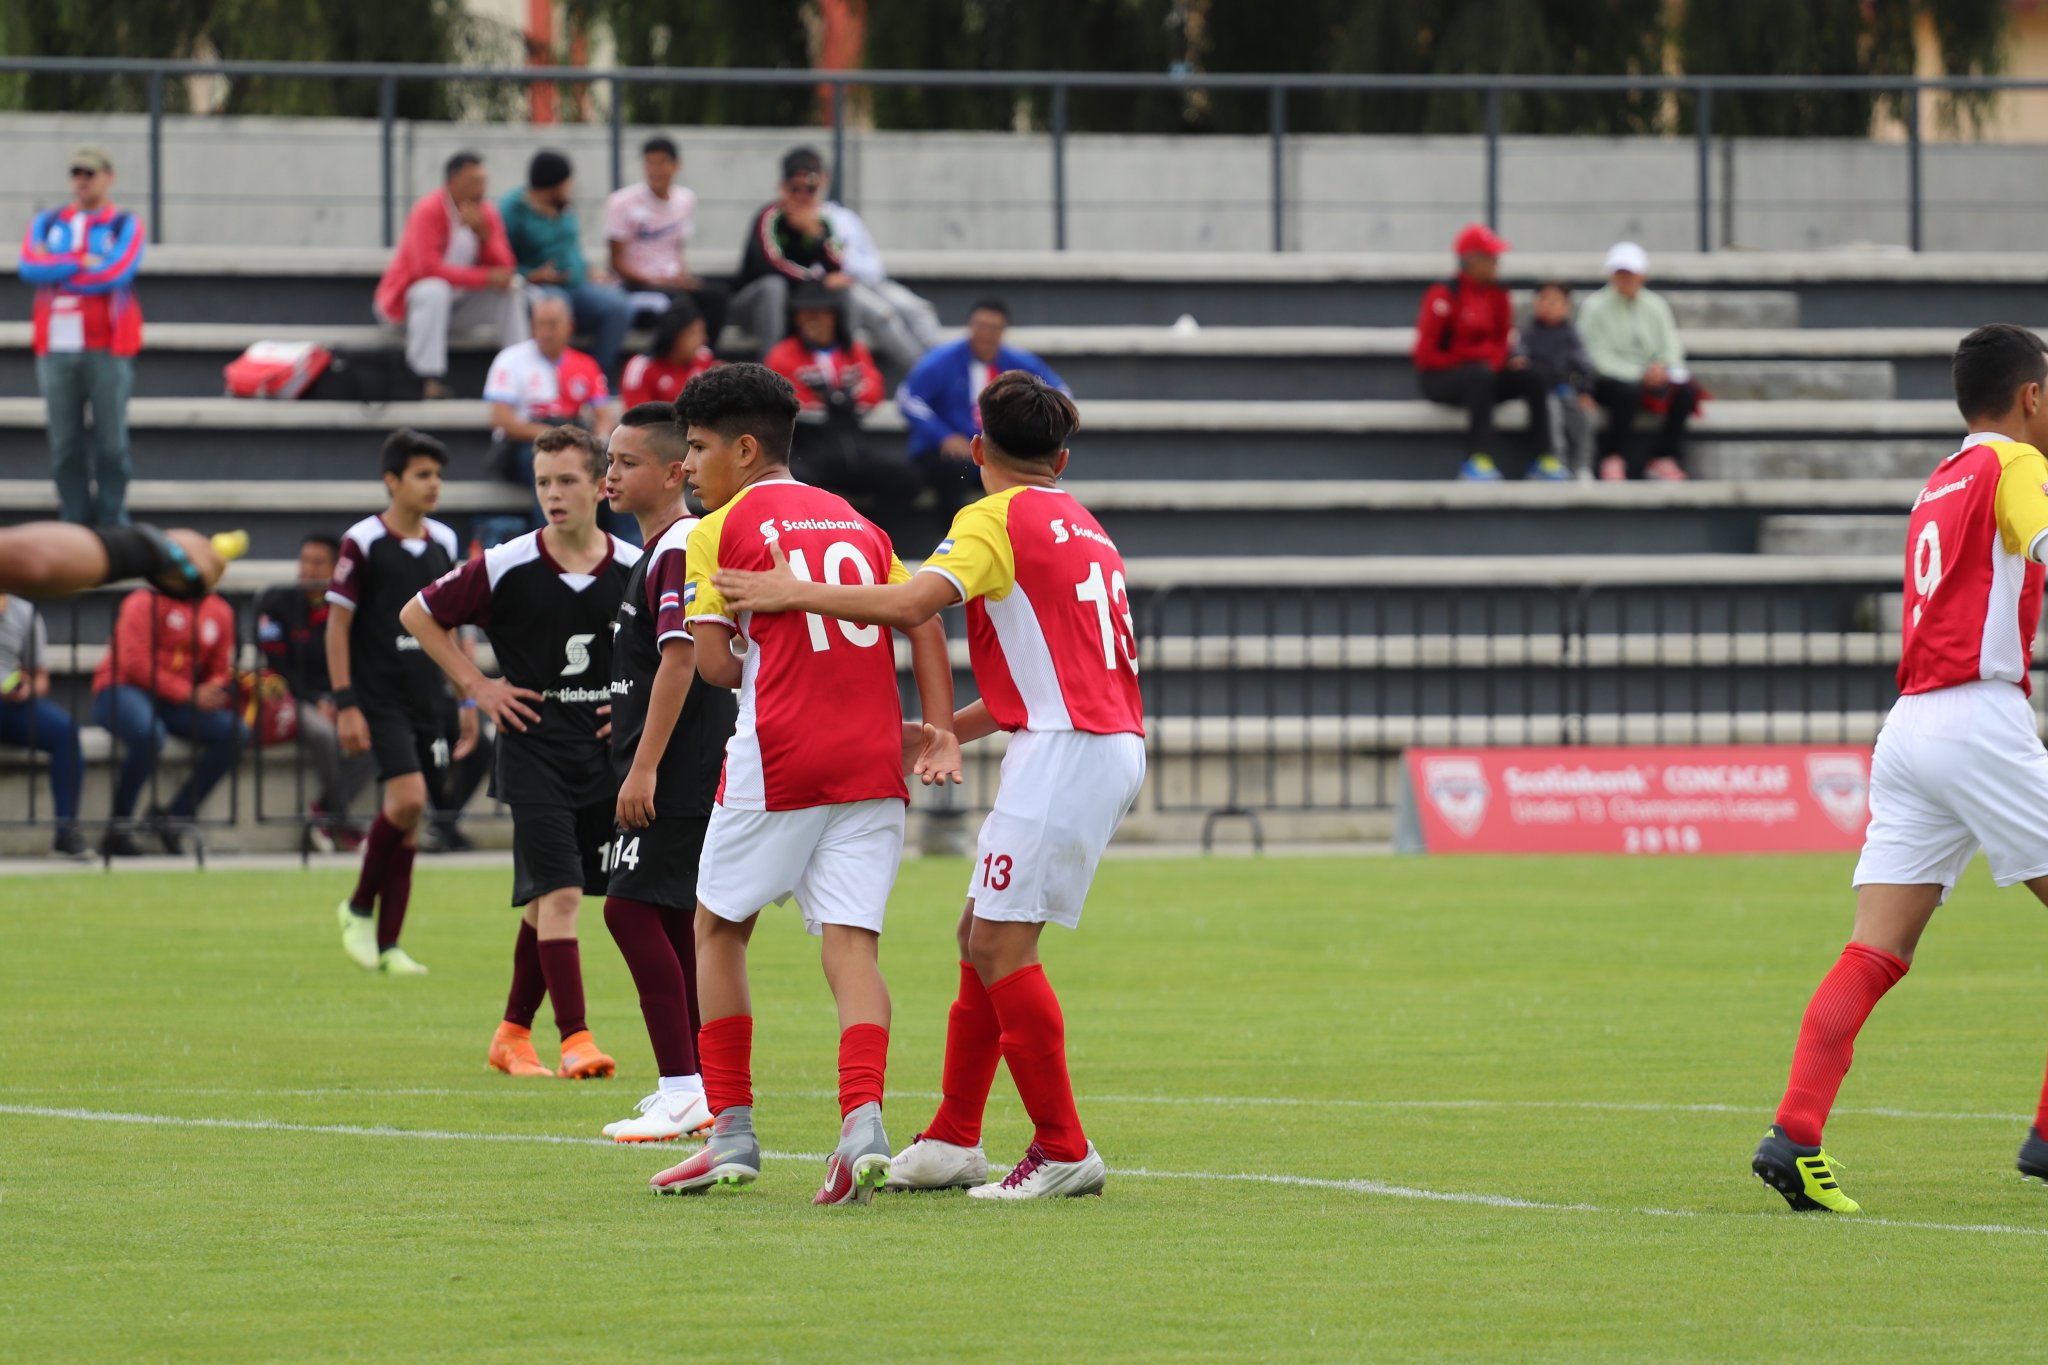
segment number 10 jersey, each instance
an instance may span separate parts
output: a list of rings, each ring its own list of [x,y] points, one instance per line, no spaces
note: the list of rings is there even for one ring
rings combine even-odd
[[[2048,463],[2033,446],[1986,434],[1972,434],[1958,452],[1941,462],[1917,498],[1908,526],[1902,652],[1896,680],[1900,693],[1910,695],[1982,680],[2009,681],[2030,694],[2029,664],[2043,597],[2042,541],[2048,540]]]
[[[1123,561],[1114,543],[1088,511],[1062,489],[1024,485],[990,495],[960,510],[948,535],[919,570],[947,577],[966,602],[971,663],[978,689],[998,727],[1006,731],[1077,731],[1101,734],[1144,734],[1136,642]]]

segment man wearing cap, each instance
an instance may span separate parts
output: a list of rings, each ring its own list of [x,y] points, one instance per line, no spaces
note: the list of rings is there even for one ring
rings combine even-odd
[[[1699,390],[1686,371],[1686,357],[1669,303],[1645,286],[1648,264],[1646,251],[1634,242],[1619,242],[1609,249],[1604,266],[1610,282],[1581,303],[1576,325],[1598,372],[1593,394],[1608,416],[1598,477],[1608,481],[1646,477],[1669,481],[1684,480],[1682,449],[1686,426],[1699,402]],[[1629,432],[1637,411],[1646,408],[1663,413],[1647,460],[1640,458]]]
[[[55,479],[63,520],[86,525],[121,526],[129,523],[125,502],[130,462],[126,408],[133,385],[133,360],[141,344],[142,317],[132,286],[145,246],[140,219],[110,202],[114,170],[105,148],[84,144],[70,158],[71,203],[36,215],[24,237],[19,257],[19,276],[35,287],[33,345],[38,386],[45,400]],[[93,455],[85,453],[85,420],[88,407],[92,413]]]
[[[1509,293],[1498,283],[1499,257],[1510,245],[1485,225],[1470,224],[1461,231],[1453,244],[1460,272],[1450,280],[1432,285],[1424,294],[1416,323],[1413,354],[1420,390],[1429,401],[1464,410],[1468,421],[1468,455],[1458,477],[1476,481],[1498,481],[1503,476],[1493,457],[1497,447],[1494,408],[1500,402],[1519,398],[1528,408],[1531,441],[1542,441],[1547,430],[1545,397],[1540,380],[1529,368],[1526,359],[1511,355],[1513,315]],[[1548,481],[1567,480],[1569,473],[1551,451],[1540,451],[1527,466],[1527,478]]]
[[[404,329],[407,366],[422,381],[423,397],[436,400],[452,396],[446,381],[451,328],[490,325],[501,348],[517,345],[528,337],[527,311],[503,221],[487,197],[487,175],[481,156],[473,151],[458,151],[444,164],[444,185],[422,196],[408,212],[402,236],[374,294],[373,311],[381,323]]]
[[[508,236],[522,276],[538,293],[558,293],[569,301],[576,330],[591,337],[590,353],[609,377],[616,379],[622,345],[634,312],[629,296],[614,280],[589,268],[582,248],[578,221],[572,205],[573,168],[562,152],[544,149],[531,157],[526,188],[508,193],[501,206]]]

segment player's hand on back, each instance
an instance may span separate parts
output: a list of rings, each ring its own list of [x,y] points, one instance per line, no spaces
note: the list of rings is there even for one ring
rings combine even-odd
[[[506,679],[486,677],[475,685],[470,694],[478,709],[489,717],[498,728],[523,733],[541,720],[538,712],[525,704],[528,700],[539,702],[543,700],[541,694],[530,689],[513,686]]]
[[[619,824],[630,829],[644,829],[652,824],[655,816],[654,801],[657,784],[657,773],[651,770],[643,771],[637,764],[624,779],[616,803],[615,815]]]
[[[956,784],[964,782],[964,768],[961,747],[956,735],[949,731],[942,731],[929,724],[920,726],[922,733],[920,748],[912,770],[926,786]]]
[[[607,718],[604,723],[596,733],[595,738],[600,741],[607,740],[612,732],[612,723],[610,719],[613,707],[609,704],[603,704],[596,709],[596,714]]]
[[[789,562],[778,544],[771,542],[768,547],[774,567],[765,571],[719,569],[713,575],[713,584],[731,607],[740,610],[771,613],[794,609],[801,582],[790,569]]]

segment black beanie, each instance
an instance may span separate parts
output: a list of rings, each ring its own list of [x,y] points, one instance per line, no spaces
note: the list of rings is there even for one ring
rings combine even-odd
[[[534,154],[529,164],[528,179],[529,187],[535,189],[551,189],[570,179],[572,172],[571,163],[565,154],[552,150],[543,150]]]

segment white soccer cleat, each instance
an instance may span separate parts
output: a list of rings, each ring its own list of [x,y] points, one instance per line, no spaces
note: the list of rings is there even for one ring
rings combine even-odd
[[[988,1162],[981,1146],[965,1147],[920,1135],[911,1144],[893,1158],[888,1179],[883,1188],[889,1191],[936,1190],[977,1187],[988,1183]]]
[[[346,899],[337,908],[344,950],[351,960],[367,970],[378,970],[379,959],[374,915],[357,915]]]
[[[657,1091],[637,1103],[638,1116],[605,1124],[602,1135],[621,1143],[666,1142],[709,1130],[714,1121],[703,1093],[670,1095]]]
[[[412,958],[401,948],[395,946],[382,950],[378,957],[377,969],[381,974],[396,976],[423,976],[429,974],[429,969]]]
[[[1000,1183],[981,1185],[968,1190],[970,1197],[1000,1200],[1020,1200],[1100,1195],[1106,1183],[1106,1167],[1091,1141],[1084,1158],[1077,1162],[1050,1161],[1036,1142],[1030,1146],[1025,1157]]]

